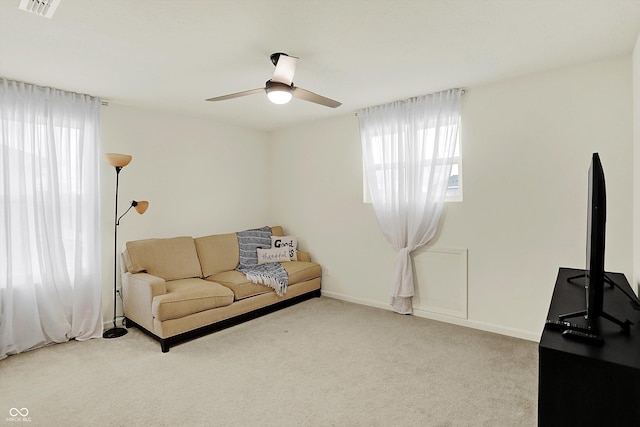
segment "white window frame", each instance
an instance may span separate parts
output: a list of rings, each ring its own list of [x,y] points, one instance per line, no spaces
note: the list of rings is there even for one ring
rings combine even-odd
[[[452,160],[452,169],[449,184],[445,198],[445,202],[463,202],[463,185],[462,162],[461,135],[461,127],[459,124],[458,137],[456,142],[456,146]],[[364,163],[364,158],[362,164],[363,188],[363,203],[372,203]],[[456,176],[455,174],[456,170],[458,179],[457,185],[452,185],[452,178]],[[378,170],[382,170],[382,165],[377,163],[376,168]]]

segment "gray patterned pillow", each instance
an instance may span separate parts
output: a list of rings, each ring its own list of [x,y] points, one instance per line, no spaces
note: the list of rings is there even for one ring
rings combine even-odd
[[[267,249],[271,247],[271,236],[272,232],[271,227],[266,226],[259,228],[242,231],[237,233],[240,253],[239,260],[239,268],[243,268],[252,267],[258,265],[257,248]]]

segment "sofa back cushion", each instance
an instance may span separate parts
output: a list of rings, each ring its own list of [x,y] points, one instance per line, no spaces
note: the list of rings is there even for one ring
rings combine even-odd
[[[238,266],[239,260],[239,247],[236,233],[223,234],[200,237],[195,239],[195,244],[202,269],[203,277],[207,277],[220,272],[233,270]]]
[[[132,273],[144,272],[168,280],[183,279],[197,277],[203,277],[193,237],[157,238],[126,242],[125,263],[128,271]]]
[[[225,271],[235,270],[239,263],[239,246],[236,232],[235,233],[212,235],[195,238],[194,240],[202,271],[203,277],[206,278],[212,275]],[[281,226],[274,226],[272,229],[272,235],[283,236],[284,232]]]

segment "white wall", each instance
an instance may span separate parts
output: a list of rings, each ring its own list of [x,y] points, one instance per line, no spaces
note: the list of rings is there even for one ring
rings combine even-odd
[[[268,143],[264,133],[216,123],[202,119],[111,104],[101,109],[101,129],[102,151],[130,154],[134,160],[120,172],[119,213],[123,213],[131,200],[147,200],[151,203],[148,210],[142,217],[132,210],[122,220],[118,229],[118,247],[126,241],[154,237],[195,236],[236,231],[240,229],[264,225],[268,212]],[[115,171],[104,161],[101,173],[101,211],[103,263],[103,311],[105,320],[111,320],[113,313],[113,250]]]
[[[585,260],[587,173],[592,152],[600,152],[607,178],[608,215],[606,265],[608,270],[624,272],[630,279],[632,271],[632,97],[631,58],[627,56],[468,89],[462,100],[464,202],[448,204],[434,247],[468,249],[468,320],[423,314],[438,319],[534,340],[539,338],[559,266],[583,268]],[[287,232],[300,236],[300,242],[324,268],[323,291],[328,295],[375,306],[388,307],[389,277],[396,254],[380,234],[371,205],[362,204],[362,164],[357,118],[350,114],[338,118],[271,133],[272,201],[271,222],[284,224]],[[423,293],[433,284],[417,283]]]

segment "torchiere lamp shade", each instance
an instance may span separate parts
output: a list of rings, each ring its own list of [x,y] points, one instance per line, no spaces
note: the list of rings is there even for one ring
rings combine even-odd
[[[148,209],[149,203],[148,201],[138,201],[134,206],[138,214],[144,214],[147,209]]]
[[[131,155],[112,153],[106,153],[105,156],[106,159],[111,166],[118,167],[125,167],[130,163],[132,159]]]

